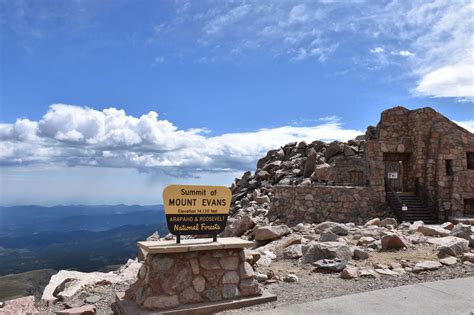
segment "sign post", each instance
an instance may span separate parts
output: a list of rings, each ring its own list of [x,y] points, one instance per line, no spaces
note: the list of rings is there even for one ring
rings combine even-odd
[[[163,200],[168,228],[171,234],[176,235],[177,239],[177,243],[180,243],[180,235],[212,235],[214,243],[217,239],[217,235],[223,232],[225,228],[229,211],[231,199],[231,192],[227,187],[221,186],[180,185],[179,185],[170,185],[165,188],[163,192]]]

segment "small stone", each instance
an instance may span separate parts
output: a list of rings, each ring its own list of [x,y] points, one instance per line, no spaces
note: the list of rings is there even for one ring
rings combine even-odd
[[[362,237],[358,240],[357,245],[361,246],[365,246],[373,242],[374,240],[375,242],[375,238],[368,236],[364,236]]]
[[[229,257],[224,257],[219,260],[221,267],[225,270],[235,270],[238,268],[239,264],[239,257],[231,256],[227,256]]]
[[[233,284],[226,284],[225,286],[224,284],[222,291],[222,295],[224,299],[231,299],[236,298],[240,296],[240,294],[239,290],[237,286]]]
[[[397,262],[391,262],[389,265],[390,269],[392,270],[401,269],[403,268],[402,264],[401,264]]]
[[[441,264],[442,263],[444,265],[450,266],[455,264],[457,263],[457,259],[455,257],[449,256],[445,258],[439,260]]]
[[[387,268],[385,269],[375,269],[376,272],[383,275],[393,276],[397,276],[399,275],[398,273],[391,270]]]
[[[468,261],[469,262],[474,263],[474,253],[464,253],[463,258],[462,256],[462,261],[464,262]]]
[[[205,284],[206,282],[205,278],[201,276],[198,276],[192,281],[194,289],[198,292],[203,292],[205,288]]]
[[[358,277],[358,268],[356,267],[349,267],[349,266],[345,268],[344,269],[341,273],[341,278],[346,279],[353,279]]]
[[[245,258],[246,261],[253,265],[260,259],[261,255],[261,253],[257,251],[253,250],[244,250]]]
[[[413,272],[419,272],[424,271],[435,270],[439,269],[442,265],[440,262],[436,261],[421,261],[416,264],[413,269]]]
[[[295,274],[291,273],[289,274],[287,274],[283,279],[284,282],[298,282],[298,278]]]
[[[370,255],[365,251],[358,248],[357,247],[354,251],[353,258],[356,260],[363,260],[368,259]]]
[[[156,231],[145,240],[147,241],[158,241],[160,240],[160,236],[158,232],[159,231]]]
[[[442,224],[441,227],[441,228],[449,230],[452,230],[454,228],[454,224],[450,222],[446,222]]]
[[[265,274],[261,273],[257,273],[255,277],[255,279],[259,282],[266,282],[264,281],[268,280],[268,276]]]
[[[240,276],[244,279],[253,277],[255,275],[254,271],[252,267],[248,262],[243,262],[245,263],[241,264],[240,271]]]
[[[312,264],[319,269],[324,270],[332,271],[333,272],[339,272],[343,270],[347,264],[346,260],[337,259],[331,260],[333,259],[324,259],[316,261]]]
[[[250,279],[245,279],[241,280],[240,285],[240,291],[242,296],[252,296],[261,295],[262,293],[261,289],[257,282],[253,279],[249,278]]]
[[[0,308],[3,308],[5,305],[6,304],[2,301],[0,301]]]
[[[100,296],[96,295],[91,295],[93,296],[88,296],[85,300],[86,303],[93,304],[97,303],[101,298]]]
[[[361,269],[359,272],[359,276],[362,277],[367,277],[374,278],[378,277],[377,273],[374,270],[370,269]]]

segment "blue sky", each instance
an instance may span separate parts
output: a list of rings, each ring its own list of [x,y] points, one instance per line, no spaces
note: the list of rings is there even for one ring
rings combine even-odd
[[[5,1],[0,2],[0,204],[129,203],[147,204],[161,202],[161,188],[170,183],[228,184],[245,170],[254,168],[256,160],[268,150],[294,140],[346,140],[364,131],[368,124],[377,124],[381,110],[398,105],[413,108],[430,106],[467,128],[474,130],[473,4],[468,1],[130,1]]]

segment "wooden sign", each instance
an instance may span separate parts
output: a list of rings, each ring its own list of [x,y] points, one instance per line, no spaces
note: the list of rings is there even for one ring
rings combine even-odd
[[[163,192],[163,202],[169,231],[178,237],[178,243],[180,235],[199,235],[208,234],[213,235],[215,239],[218,234],[224,231],[226,224],[230,206],[232,192],[227,187],[221,186],[178,185],[170,185],[165,188]]]

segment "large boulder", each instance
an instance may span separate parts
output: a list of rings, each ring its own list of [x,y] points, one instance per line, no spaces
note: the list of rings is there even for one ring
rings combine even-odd
[[[398,223],[396,219],[392,218],[386,218],[381,221],[380,220],[380,225],[384,227],[393,226],[393,227],[397,227]]]
[[[312,241],[302,246],[302,252],[303,254],[302,259],[302,263],[309,264],[322,259],[336,259],[349,260],[352,255],[350,248],[345,244],[337,242],[320,242]]]
[[[322,164],[319,164],[315,166],[315,169],[313,173],[311,174],[311,178],[316,181],[328,181],[330,177],[332,168],[332,166],[326,163]]]
[[[450,237],[441,238],[438,246],[439,253],[438,251],[438,257],[442,258],[450,256],[458,257],[467,252],[469,252],[469,241],[462,238],[450,236]]]
[[[418,227],[417,231],[421,233],[426,236],[448,236],[450,233],[450,231],[439,226],[435,225],[423,225]]]
[[[284,225],[279,225],[277,226],[263,226],[257,227],[255,235],[255,240],[258,241],[268,241],[280,238],[281,237],[290,233],[291,232],[288,226]]]
[[[130,259],[117,273],[111,272],[107,273],[97,272],[88,273],[76,271],[62,270],[51,277],[50,281],[43,291],[42,301],[47,304],[54,304],[58,299],[65,300],[70,299],[84,288],[98,283],[123,284],[131,284],[137,280],[138,272],[142,265],[141,263]]]
[[[469,242],[469,247],[474,247],[474,234],[472,233],[471,226],[465,224],[459,223],[453,227],[450,233],[451,236],[453,236],[465,239]]]
[[[283,253],[283,257],[287,259],[296,259],[302,257],[302,244],[293,244],[295,245],[291,245],[284,249]]]
[[[380,226],[381,224],[381,222],[379,218],[374,218],[368,221],[364,224],[364,227],[367,227],[373,225]]]
[[[247,231],[251,229],[255,226],[255,223],[253,219],[249,216],[243,216],[230,220],[229,218],[229,222],[226,227],[223,233],[223,237],[229,237],[233,236],[238,237],[242,235]]]
[[[40,314],[35,306],[35,300],[34,296],[25,296],[27,297],[22,297],[6,301],[0,309],[0,314],[7,314],[5,315],[12,314]]]
[[[324,232],[320,235],[319,241],[322,242],[334,242],[338,241],[339,237],[339,236],[329,230],[328,230]]]
[[[317,154],[316,150],[313,149],[315,148],[311,148],[308,153],[307,156],[307,158],[304,167],[303,176],[306,177],[310,177],[313,172],[314,171],[317,160]]]
[[[409,241],[407,240],[402,236],[398,235],[394,233],[390,233],[382,237],[381,242],[383,252],[384,251],[392,249],[396,249],[407,248],[409,245]]]
[[[326,150],[324,154],[324,156],[327,162],[329,160],[336,155],[340,154],[344,152],[344,144],[340,142],[336,141],[330,143]]]
[[[330,221],[327,221],[320,223],[315,226],[315,232],[319,234],[327,230],[330,230],[336,227],[337,226],[342,225],[339,223]]]

